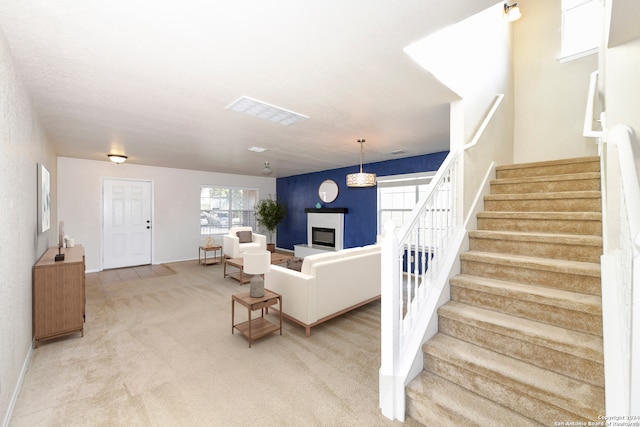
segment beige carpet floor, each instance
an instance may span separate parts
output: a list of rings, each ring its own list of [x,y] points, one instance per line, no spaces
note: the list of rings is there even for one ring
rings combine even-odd
[[[147,265],[134,267],[106,270],[99,272],[86,274],[86,284],[107,284],[142,279],[155,278],[161,276],[174,274],[174,272],[164,264],[157,265]]]
[[[247,340],[237,333],[231,335],[231,295],[249,290],[230,278],[223,279],[222,266],[202,266],[193,261],[166,265],[176,274],[105,284],[95,281],[87,283],[85,333],[41,343],[35,350],[10,422],[10,426],[247,426],[380,426],[401,425],[383,418],[378,407],[378,377],[380,346],[380,303],[375,302],[312,329],[311,337],[305,337],[303,328],[284,320],[282,337],[276,333],[255,342],[250,350]],[[246,310],[236,304],[236,315],[246,319]],[[275,321],[275,313],[267,316]]]

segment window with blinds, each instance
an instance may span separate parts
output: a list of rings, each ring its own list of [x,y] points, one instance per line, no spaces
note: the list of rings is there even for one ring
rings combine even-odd
[[[231,226],[250,226],[255,229],[256,224],[254,212],[254,207],[258,199],[258,189],[236,188],[201,185],[200,206],[200,231],[201,235],[226,234]]]

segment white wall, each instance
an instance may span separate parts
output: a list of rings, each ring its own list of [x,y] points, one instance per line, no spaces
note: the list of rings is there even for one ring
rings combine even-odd
[[[0,421],[8,425],[8,416],[17,396],[18,387],[29,361],[32,347],[32,267],[49,245],[55,243],[57,234],[56,201],[56,160],[55,155],[40,126],[27,91],[10,55],[4,36],[0,31],[0,153],[0,200],[2,204],[0,211]],[[45,164],[51,175],[51,230],[39,235],[37,224],[37,167],[39,163]]]
[[[462,21],[447,27],[408,46],[405,50],[413,59],[459,96],[463,102],[464,113],[461,137],[468,142],[472,137],[497,93],[504,93],[505,83],[509,82],[511,53],[508,47],[509,41],[509,25],[503,18],[503,4],[497,4]]]
[[[640,38],[628,42],[606,50],[605,97],[607,124],[609,128],[619,124],[628,124],[634,129],[635,133],[633,144],[634,155],[636,164],[636,169],[640,172],[640,80],[638,72],[640,68]]]
[[[247,176],[129,164],[115,165],[108,161],[105,154],[105,161],[86,160],[63,157],[58,157],[58,216],[65,224],[65,233],[85,248],[87,271],[97,271],[101,269],[102,184],[104,178],[148,180],[152,182],[153,200],[152,258],[153,264],[194,259],[198,257],[198,246],[205,240],[200,237],[200,185],[214,185],[253,188],[258,188],[260,199],[276,192],[275,178]]]
[[[460,100],[452,102],[450,120],[451,150],[459,149],[473,138],[498,94],[505,94],[504,100],[485,136],[476,148],[465,153],[463,163],[459,170],[464,176],[463,209],[458,212],[464,215],[471,204],[492,161],[502,164],[511,163],[513,158],[513,82],[511,26],[504,18],[503,4],[500,3],[425,38],[404,49],[413,59],[459,96]]]
[[[497,4],[453,26],[449,30],[456,39],[471,41],[460,45],[455,51],[448,54],[464,58],[464,62],[460,62],[457,81],[450,82],[462,99],[451,104],[451,149],[460,148],[472,140],[499,93],[504,95],[503,101],[476,147],[464,152],[461,167],[464,178],[463,195],[463,206],[459,213],[462,217],[466,217],[482,184],[482,180],[493,163],[502,164],[511,163],[513,158],[513,110],[512,25],[505,21],[502,4]]]
[[[456,141],[452,136],[452,146],[461,146],[471,141],[487,114],[497,94],[504,94],[504,98],[495,115],[476,146],[465,151],[463,157],[464,189],[462,215],[466,218],[482,185],[482,181],[494,161],[498,165],[511,163],[513,159],[513,93],[512,38],[513,24],[504,19],[503,4],[497,4],[466,21],[459,24],[467,38],[475,38],[477,43],[467,46],[475,52],[468,54],[472,58],[485,58],[482,68],[471,63],[466,65],[467,74],[463,99],[457,103],[452,104],[452,126],[461,121],[464,123],[464,132],[458,134],[463,138]],[[480,25],[491,30],[479,30],[475,28]],[[475,72],[480,68],[483,72]]]
[[[590,74],[598,68],[597,54],[562,64],[557,60],[561,47],[561,0],[522,0],[518,2],[523,17],[514,23],[515,116],[514,125],[514,161],[518,163],[597,155],[597,148],[592,139],[584,138],[582,132]]]

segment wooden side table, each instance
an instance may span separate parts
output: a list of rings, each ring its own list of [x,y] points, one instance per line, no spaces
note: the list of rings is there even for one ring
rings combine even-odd
[[[253,340],[258,339],[278,330],[282,336],[282,298],[280,294],[265,289],[264,297],[254,298],[250,296],[250,292],[246,292],[241,294],[232,295],[232,335],[236,329],[249,340],[249,348],[251,348]],[[248,321],[237,324],[235,324],[235,303],[237,302],[248,309]],[[265,308],[268,312],[269,307],[274,305],[279,304],[278,308],[279,314],[279,326],[264,318]],[[261,316],[252,320],[252,312],[259,309],[261,310]]]
[[[230,277],[240,282],[241,285],[243,285],[250,282],[250,276],[244,276],[243,258],[224,258],[223,278]],[[227,265],[232,266],[238,269],[238,272],[233,272],[227,273]]]
[[[211,246],[199,246],[199,264],[208,265],[222,263],[222,246],[218,245],[213,245]],[[208,259],[207,255],[209,251],[214,251],[213,257]],[[219,255],[217,255],[217,251],[221,251]],[[203,251],[204,253],[204,257],[202,257]]]

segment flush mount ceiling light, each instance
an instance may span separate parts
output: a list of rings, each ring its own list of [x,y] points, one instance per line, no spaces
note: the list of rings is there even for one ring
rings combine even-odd
[[[113,163],[120,164],[124,163],[128,158],[128,157],[124,155],[114,154],[108,154],[108,157]]]
[[[242,96],[224,108],[241,113],[242,113],[284,125],[290,125],[299,121],[310,118],[308,116],[266,103],[246,96]]]
[[[266,148],[256,146],[252,146],[248,148],[247,149],[247,150],[252,152],[261,153],[267,150],[266,149]]]
[[[513,5],[509,5],[506,3],[504,3],[504,12],[506,16],[507,21],[512,22],[517,20],[520,19],[521,15],[518,5],[515,2]]]
[[[371,187],[376,185],[376,174],[372,173],[363,173],[363,145],[366,139],[359,139],[357,142],[361,145],[360,168],[360,173],[348,174],[346,177],[346,183],[348,187]]]
[[[268,161],[265,161],[263,168],[261,170],[262,174],[265,175],[271,175],[273,171]]]

